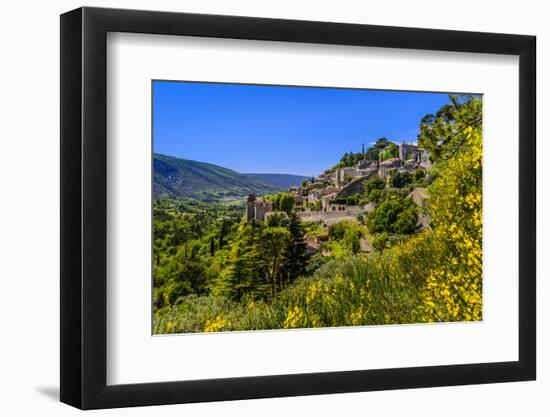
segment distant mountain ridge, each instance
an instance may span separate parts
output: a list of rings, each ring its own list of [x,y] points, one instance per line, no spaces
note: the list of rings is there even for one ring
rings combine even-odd
[[[254,173],[248,173],[244,175],[275,184],[286,189],[295,186],[300,186],[304,180],[308,180],[312,177],[290,174],[272,174],[264,173],[266,174]]]
[[[190,198],[205,201],[211,201],[239,199],[253,193],[258,195],[274,193],[285,190],[293,185],[299,185],[306,177],[284,174],[243,174],[227,168],[208,163],[158,154],[154,154],[154,167],[153,194],[155,198]]]

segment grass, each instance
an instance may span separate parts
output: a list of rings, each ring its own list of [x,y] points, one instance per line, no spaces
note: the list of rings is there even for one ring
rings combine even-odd
[[[430,270],[436,267],[438,262],[434,245],[438,243],[432,238],[431,232],[427,231],[384,252],[363,256],[356,256],[333,260],[322,266],[312,277],[299,279],[292,285],[281,292],[272,301],[246,299],[236,302],[223,298],[210,296],[199,297],[191,296],[179,298],[174,306],[162,308],[154,313],[154,334],[214,331],[282,329],[413,323],[425,321],[417,311],[420,300],[420,291]]]

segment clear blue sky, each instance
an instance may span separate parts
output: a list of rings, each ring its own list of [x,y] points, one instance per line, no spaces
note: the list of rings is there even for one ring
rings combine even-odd
[[[318,174],[337,163],[341,156],[348,151],[360,152],[363,142],[366,148],[378,138],[385,137],[397,143],[416,141],[420,119],[428,113],[434,113],[449,100],[447,93],[427,93],[321,88],[315,88],[153,81],[153,134],[154,152],[215,164],[244,173],[284,173],[310,176]]]

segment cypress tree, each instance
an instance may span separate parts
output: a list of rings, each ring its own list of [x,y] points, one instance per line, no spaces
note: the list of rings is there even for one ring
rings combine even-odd
[[[290,223],[288,227],[291,237],[290,243],[288,247],[286,257],[287,259],[285,267],[286,284],[290,283],[295,280],[298,276],[303,275],[306,271],[308,257],[306,254],[306,242],[305,242],[303,226],[300,219],[296,213],[292,212],[289,216]]]

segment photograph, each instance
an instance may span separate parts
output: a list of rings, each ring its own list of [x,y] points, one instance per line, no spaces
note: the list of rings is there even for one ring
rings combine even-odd
[[[429,92],[154,80],[152,84],[153,198],[152,334],[192,333],[479,321],[483,319],[482,286],[482,95],[473,93]]]

